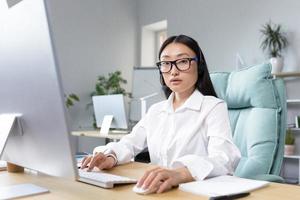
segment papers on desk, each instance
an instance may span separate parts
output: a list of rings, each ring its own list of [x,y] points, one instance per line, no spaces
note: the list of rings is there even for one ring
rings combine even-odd
[[[236,194],[241,193],[253,191],[253,190],[267,186],[270,183],[266,181],[261,181],[249,179],[240,178],[235,176],[231,176],[225,175],[226,176],[221,176],[208,179],[201,181],[197,181],[181,184],[179,185],[179,189],[180,189],[184,191],[193,193],[198,195],[202,195],[210,197],[215,197],[219,196]]]
[[[2,171],[6,170],[6,167],[7,165],[5,161],[1,161],[0,159],[0,171]]]

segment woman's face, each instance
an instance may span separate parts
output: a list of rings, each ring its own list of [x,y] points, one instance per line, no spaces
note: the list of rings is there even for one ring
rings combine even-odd
[[[162,73],[163,77],[164,80],[166,84],[173,92],[178,93],[184,93],[188,92],[193,93],[191,92],[195,89],[195,85],[197,81],[198,76],[197,69],[197,61],[195,60],[191,60],[187,65],[190,63],[190,65],[189,69],[182,71],[178,70],[173,64],[170,72]],[[179,59],[188,58],[195,58],[196,56],[194,52],[187,46],[183,44],[179,43],[171,43],[165,47],[161,54],[160,61],[174,61]],[[179,66],[181,61],[182,60],[180,60],[176,62],[178,63]]]

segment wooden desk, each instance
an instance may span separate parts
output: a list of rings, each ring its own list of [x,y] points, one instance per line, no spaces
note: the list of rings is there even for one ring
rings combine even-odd
[[[28,173],[9,173],[2,171],[0,174],[0,186],[22,183],[32,183],[49,189],[50,193],[33,196],[25,198],[23,199],[41,199],[45,200],[50,199],[82,200],[83,199],[112,199],[116,200],[119,199],[123,200],[146,199],[166,199],[179,200],[187,199],[192,200],[207,199],[207,197],[199,196],[184,192],[176,188],[162,194],[140,195],[133,192],[132,191],[133,184],[129,185],[118,186],[112,189],[105,189],[83,183],[45,175],[37,175]],[[282,184],[272,183],[269,186],[252,192],[250,196],[243,198],[244,200],[253,199],[274,200],[295,199],[299,199],[300,195],[300,186]],[[140,178],[143,174],[145,169],[149,169],[154,166],[141,163],[132,163],[120,166],[119,166],[109,172],[120,175],[125,175],[129,177]]]
[[[90,130],[88,131],[75,131],[71,132],[72,135],[77,136],[83,136],[92,137],[105,138],[110,139],[114,141],[120,140],[123,136],[127,135],[126,132],[122,131],[124,133],[119,133],[119,131],[110,131],[109,134],[105,135],[104,134],[100,134],[100,131],[98,130]]]

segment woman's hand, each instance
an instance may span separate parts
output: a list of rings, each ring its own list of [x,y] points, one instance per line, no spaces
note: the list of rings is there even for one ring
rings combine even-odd
[[[101,170],[104,169],[109,169],[114,167],[116,163],[116,160],[112,157],[106,155],[100,152],[92,156],[88,156],[83,159],[82,162],[81,169],[88,168],[88,172],[89,171],[93,170],[94,167],[96,167]]]
[[[186,167],[170,170],[172,169],[167,169],[159,167],[146,171],[142,178],[138,181],[137,186],[137,187],[141,187],[148,190],[148,189],[157,193],[161,193],[165,191],[170,190],[172,187],[177,186],[181,183],[192,181],[194,180],[187,168]]]

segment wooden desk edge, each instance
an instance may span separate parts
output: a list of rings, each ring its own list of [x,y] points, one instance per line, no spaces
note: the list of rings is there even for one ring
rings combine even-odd
[[[109,196],[113,199],[124,199],[124,197],[128,199],[151,199],[155,197],[166,200],[168,199],[172,200],[177,199],[208,199],[207,197],[181,191],[177,188],[161,194],[145,195],[143,196],[135,194],[132,190],[133,185],[127,185],[116,187],[112,190],[104,189],[86,184],[57,177],[53,177],[46,175],[36,175],[25,173],[20,174],[4,172],[0,172],[0,185],[11,184],[15,184],[25,182],[32,182],[32,183],[49,189],[50,193],[46,195],[38,195],[33,199],[41,199],[45,200],[58,198],[69,199],[107,199]],[[271,184],[268,186],[251,192],[251,194],[243,199],[262,199],[266,200],[287,199],[298,199],[300,195],[300,187],[292,185],[274,183],[269,183]],[[107,171],[110,173],[121,175],[125,175],[129,177],[137,178],[141,177],[146,170],[156,166],[155,165],[134,162],[122,165]]]

